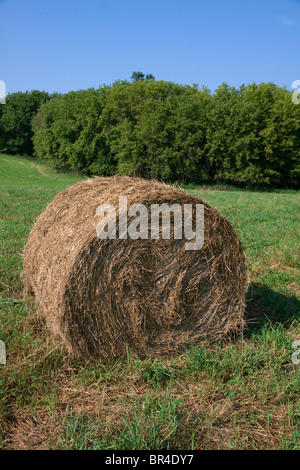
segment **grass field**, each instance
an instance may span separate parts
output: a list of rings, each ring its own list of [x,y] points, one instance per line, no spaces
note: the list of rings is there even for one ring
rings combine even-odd
[[[0,160],[0,337],[7,345],[7,366],[0,365],[0,449],[280,449],[300,449],[300,365],[292,364],[292,341],[300,337],[299,193],[294,191],[253,192],[231,188],[196,188],[190,185],[187,190],[203,198],[230,220],[243,242],[251,278],[246,310],[247,326],[243,339],[235,343],[212,346],[196,346],[169,357],[148,357],[140,361],[131,350],[124,358],[105,365],[99,362],[85,363],[68,358],[59,344],[53,343],[42,319],[34,307],[22,298],[22,251],[32,225],[37,217],[57,192],[77,182],[83,176],[57,173],[36,160],[1,155]]]

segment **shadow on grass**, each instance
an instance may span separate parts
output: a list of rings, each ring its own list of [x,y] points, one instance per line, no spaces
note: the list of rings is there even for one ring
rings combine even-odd
[[[294,321],[300,318],[300,302],[296,295],[291,294],[284,291],[282,292],[275,291],[271,289],[266,285],[258,285],[254,283],[250,285],[247,294],[247,300],[245,313],[245,317],[247,326],[246,331],[246,336],[248,336],[255,331],[257,332],[267,324],[281,323],[287,330]]]

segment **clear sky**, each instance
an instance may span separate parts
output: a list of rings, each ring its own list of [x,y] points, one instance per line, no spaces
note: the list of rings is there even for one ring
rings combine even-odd
[[[5,81],[7,92],[23,91],[35,89],[62,92],[109,84],[118,79],[130,79],[133,70],[153,74],[157,80],[168,80],[180,83],[206,85],[212,92],[224,81],[233,86],[255,82],[272,81],[278,85],[290,88],[293,80],[300,80],[300,59],[299,54],[300,32],[300,0],[255,0],[251,2],[244,0],[84,0],[0,0],[0,80]]]

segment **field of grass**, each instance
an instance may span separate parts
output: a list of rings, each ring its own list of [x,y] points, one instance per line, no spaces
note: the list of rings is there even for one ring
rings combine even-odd
[[[7,366],[0,365],[0,449],[300,449],[300,365],[292,363],[292,341],[300,337],[299,193],[294,191],[254,192],[232,188],[200,187],[189,186],[187,190],[203,198],[230,220],[243,242],[251,278],[246,311],[247,327],[243,338],[234,343],[193,347],[168,357],[148,357],[142,360],[131,351],[122,359],[106,364],[95,362],[86,363],[68,358],[60,344],[53,343],[43,321],[34,306],[22,297],[22,251],[33,222],[57,192],[77,182],[83,176],[57,173],[37,160],[1,155],[0,161],[0,337],[7,345]]]

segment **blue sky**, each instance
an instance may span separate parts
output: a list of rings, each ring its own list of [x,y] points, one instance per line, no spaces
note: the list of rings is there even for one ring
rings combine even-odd
[[[61,92],[99,86],[104,83],[109,84],[118,79],[130,79],[133,70],[152,73],[157,80],[168,80],[180,83],[205,85],[213,91],[224,81],[233,86],[255,82],[272,81],[278,85],[290,88],[293,81],[300,78],[299,40],[300,32],[300,0],[256,0],[249,2],[245,0],[216,1],[187,0],[86,0],[0,0],[0,80],[5,80],[7,93],[36,89]]]

